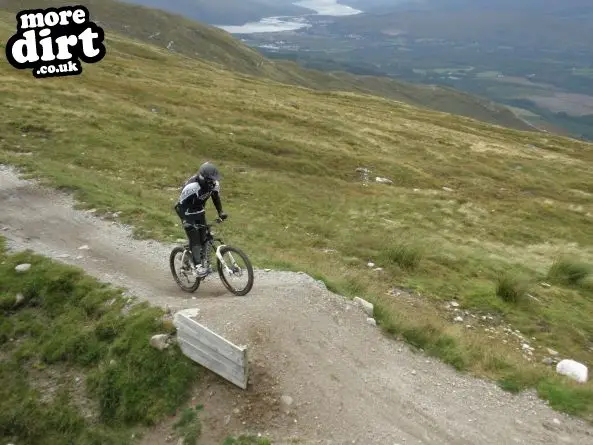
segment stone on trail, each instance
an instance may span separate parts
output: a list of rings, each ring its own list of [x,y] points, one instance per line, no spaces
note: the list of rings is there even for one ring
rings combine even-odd
[[[372,317],[374,308],[373,304],[359,297],[355,297],[353,300],[355,304],[356,304],[360,305],[369,317]]]

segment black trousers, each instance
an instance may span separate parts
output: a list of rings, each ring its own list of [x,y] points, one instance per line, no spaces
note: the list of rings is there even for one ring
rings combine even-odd
[[[196,215],[186,215],[181,212],[178,206],[175,206],[175,210],[182,221],[184,230],[187,236],[189,242],[189,246],[195,263],[197,266],[201,261],[201,255],[203,246],[206,240],[206,227],[195,228],[187,224],[195,224],[206,225],[205,211]]]

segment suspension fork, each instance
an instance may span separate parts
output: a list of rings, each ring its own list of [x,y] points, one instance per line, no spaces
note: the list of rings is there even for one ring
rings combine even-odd
[[[220,244],[215,250],[216,252],[216,256],[229,274],[233,274],[234,272],[228,266],[223,258],[220,250],[226,246],[224,244]],[[232,266],[237,267],[237,265],[231,253],[232,252],[228,252],[231,258],[232,264]]]

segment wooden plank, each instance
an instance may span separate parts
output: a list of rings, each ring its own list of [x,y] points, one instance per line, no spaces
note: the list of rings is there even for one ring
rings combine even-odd
[[[174,319],[174,323],[177,329],[177,339],[182,351],[186,356],[243,389],[247,388],[248,374],[248,364],[246,347],[239,347],[182,313],[176,313]]]
[[[212,331],[206,327],[185,315],[181,313],[177,313],[174,318],[174,323],[177,329],[184,329],[191,333],[195,336],[198,341],[202,342],[211,349],[233,361],[242,364],[244,347],[238,347],[226,339]]]
[[[210,355],[196,347],[195,345],[182,338],[178,338],[178,342],[182,351],[186,356],[232,383],[243,389],[247,388],[248,377],[246,368],[238,365],[233,368],[216,359],[217,357]]]
[[[190,330],[183,326],[180,326],[177,331],[179,337],[193,344],[201,350],[210,355],[217,357],[217,359],[229,366],[235,366],[235,365],[243,367],[246,364],[243,351],[239,357],[230,357],[211,347],[211,341],[194,331]]]

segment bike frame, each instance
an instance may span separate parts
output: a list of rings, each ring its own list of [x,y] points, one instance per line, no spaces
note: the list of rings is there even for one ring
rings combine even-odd
[[[192,224],[192,227],[198,229],[202,228],[206,228],[206,242],[214,251],[216,256],[225,269],[229,274],[233,274],[232,270],[228,266],[222,256],[221,251],[226,245],[223,240],[219,237],[215,237],[212,235],[211,228],[213,224]],[[189,252],[189,244],[186,244],[184,254],[182,258],[182,262],[185,261],[185,255],[189,253],[191,256],[191,252]],[[231,258],[232,264],[234,267],[238,267],[234,258],[229,251],[229,255]],[[223,221],[217,218],[216,222],[219,224]],[[218,242],[218,246],[214,245]]]

